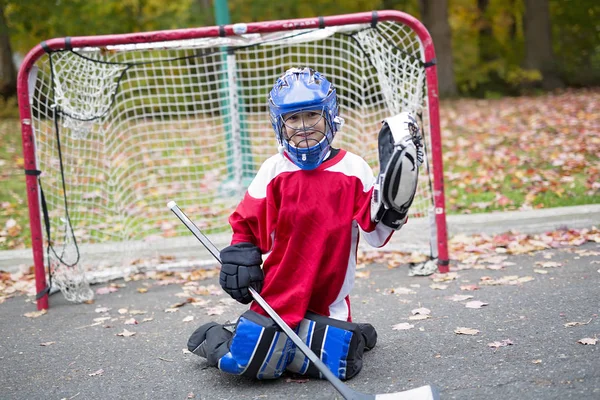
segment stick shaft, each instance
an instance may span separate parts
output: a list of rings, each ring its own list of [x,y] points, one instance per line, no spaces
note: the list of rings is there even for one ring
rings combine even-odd
[[[356,392],[346,385],[330,371],[330,370],[320,359],[302,340],[281,318],[259,294],[250,286],[249,291],[253,298],[268,314],[292,341],[310,360],[345,399],[375,399],[374,395],[367,395]],[[219,262],[221,264],[220,254],[219,250],[215,246],[185,214],[177,205],[175,202],[171,201],[168,205],[170,209]]]

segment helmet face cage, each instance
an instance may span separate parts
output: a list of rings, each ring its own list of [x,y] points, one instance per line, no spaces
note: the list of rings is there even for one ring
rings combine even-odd
[[[309,68],[292,68],[279,78],[269,94],[269,105],[271,121],[278,141],[289,158],[302,169],[313,169],[319,166],[327,155],[336,132],[342,124],[342,119],[338,117],[338,108],[336,91],[332,84],[321,74]]]

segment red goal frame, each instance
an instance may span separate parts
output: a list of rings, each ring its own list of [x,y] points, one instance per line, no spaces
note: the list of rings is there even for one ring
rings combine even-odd
[[[48,295],[45,291],[47,286],[44,262],[44,242],[40,209],[40,194],[38,183],[34,133],[32,127],[32,110],[29,102],[30,90],[28,80],[30,73],[36,62],[49,51],[86,47],[100,47],[112,45],[134,44],[236,35],[236,24],[217,26],[127,34],[57,38],[48,40],[37,45],[26,55],[19,71],[17,85],[25,171],[32,243],[33,259],[35,267],[36,290],[39,294],[37,300],[37,309],[48,309]],[[424,49],[424,61],[427,65],[426,76],[431,143],[430,147],[433,176],[433,198],[435,217],[437,227],[438,271],[445,274],[449,270],[448,239],[444,191],[442,153],[439,111],[438,82],[435,50],[431,37],[424,25],[411,15],[396,10],[385,10],[342,15],[251,23],[245,24],[245,33],[266,33],[298,29],[331,27],[352,24],[372,24],[379,21],[392,21],[401,23],[412,29],[419,38]]]

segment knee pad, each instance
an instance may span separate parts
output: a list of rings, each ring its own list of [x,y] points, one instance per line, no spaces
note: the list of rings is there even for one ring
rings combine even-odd
[[[221,370],[232,374],[246,376],[258,379],[276,379],[282,374],[294,353],[294,348],[293,344],[271,319],[249,310],[239,318],[232,336],[228,343],[228,351],[219,358],[217,366]]]
[[[308,313],[297,328],[297,333],[305,343],[339,379],[344,380],[352,378],[362,369],[362,358],[365,348],[371,348],[375,346],[377,335],[374,328],[369,324],[357,324],[334,319],[311,313]],[[321,373],[300,350],[296,349],[288,367],[289,371],[317,378],[322,378]]]

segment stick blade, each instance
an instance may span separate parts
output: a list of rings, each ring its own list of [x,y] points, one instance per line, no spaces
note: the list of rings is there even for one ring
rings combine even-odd
[[[439,392],[434,386],[429,385],[424,386],[409,390],[400,392],[385,394],[379,394],[375,395],[375,400],[440,400]]]

